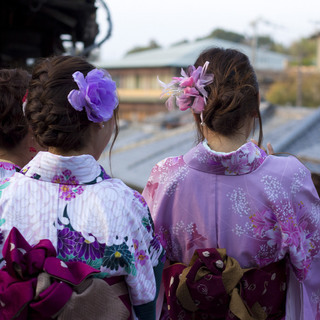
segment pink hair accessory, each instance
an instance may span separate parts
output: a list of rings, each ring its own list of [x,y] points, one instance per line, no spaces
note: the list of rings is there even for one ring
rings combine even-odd
[[[29,93],[28,89],[27,89],[25,94],[22,100],[22,109],[24,114],[25,114],[25,110],[27,103],[28,93]]]
[[[190,108],[196,113],[199,114],[203,111],[206,104],[206,99],[208,96],[207,92],[204,87],[213,82],[214,76],[213,74],[206,74],[209,63],[210,62],[206,61],[202,68],[200,65],[197,69],[193,66],[190,66],[186,72],[181,68],[181,77],[173,77],[171,82],[168,85],[158,79],[159,82],[163,88],[163,91],[160,97],[169,96],[168,100],[166,101],[166,105],[169,110],[172,110],[174,107],[174,102],[180,110],[184,111]]]

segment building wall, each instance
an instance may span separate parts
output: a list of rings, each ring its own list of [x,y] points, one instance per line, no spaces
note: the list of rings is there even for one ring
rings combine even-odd
[[[146,117],[162,112],[166,112],[167,109],[166,109],[164,101],[159,101],[158,103],[144,102],[135,103],[125,102],[121,102],[121,100],[120,99],[119,115],[120,119],[128,120],[129,121],[136,122],[143,121]]]
[[[131,121],[142,121],[146,117],[166,110],[164,103],[166,99],[161,100],[160,97],[162,90],[157,78],[166,83],[171,81],[173,76],[179,76],[181,68],[167,67],[161,68],[146,68],[108,69],[113,79],[116,81],[117,85],[120,103],[119,114],[120,118]],[[260,86],[261,95],[262,98],[274,80],[280,77],[281,72],[267,71],[257,71],[257,75]]]
[[[145,117],[161,112],[167,111],[164,104],[165,99],[161,100],[160,97],[162,90],[157,78],[166,83],[170,82],[173,76],[179,74],[180,70],[181,69],[169,67],[163,68],[143,68],[121,69],[108,69],[114,81],[116,81],[118,90],[120,104],[119,113],[120,118],[131,121],[143,121]]]
[[[108,69],[112,77],[116,81],[118,89],[129,89],[142,90],[159,89],[160,87],[157,77],[164,82],[170,82],[172,76],[179,73],[179,69],[175,68],[167,67],[162,68],[149,68],[115,69]]]

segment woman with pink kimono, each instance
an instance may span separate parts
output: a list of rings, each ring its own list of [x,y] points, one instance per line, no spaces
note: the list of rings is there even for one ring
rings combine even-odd
[[[261,119],[259,109],[259,89],[255,73],[246,55],[235,50],[214,48],[201,53],[195,64],[167,85],[163,83],[164,95],[170,96],[167,102],[169,109],[175,102],[181,111],[191,108],[198,131],[199,143],[184,155],[164,159],[153,168],[143,195],[149,205],[156,230],[167,251],[167,257],[171,265],[164,273],[163,279],[170,316],[179,319],[205,318],[242,319],[320,319],[320,202],[308,169],[292,156],[281,157],[267,154],[260,146],[262,138]],[[241,271],[236,285],[231,289],[227,288],[227,272],[232,263]],[[260,125],[259,145],[247,141],[257,118]],[[211,282],[214,277],[222,285],[223,294],[219,296],[217,282]],[[206,301],[215,306],[215,310],[206,309]],[[240,299],[234,304],[234,292]],[[240,302],[243,313],[237,306]]]

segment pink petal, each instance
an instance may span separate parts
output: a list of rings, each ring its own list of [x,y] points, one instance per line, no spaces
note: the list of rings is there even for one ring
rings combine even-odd
[[[200,113],[204,110],[205,104],[203,97],[199,96],[195,98],[191,108],[192,108],[195,113]]]

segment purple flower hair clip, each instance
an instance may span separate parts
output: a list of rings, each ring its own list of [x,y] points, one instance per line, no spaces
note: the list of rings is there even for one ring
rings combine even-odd
[[[171,111],[174,107],[174,101],[181,111],[184,111],[190,108],[196,113],[199,114],[203,111],[206,104],[206,99],[208,96],[208,94],[204,87],[213,82],[214,74],[206,74],[209,63],[210,62],[206,61],[202,68],[200,65],[197,69],[193,66],[190,66],[186,72],[181,68],[181,77],[173,77],[171,82],[167,85],[158,79],[161,85],[164,89],[160,97],[166,96],[170,96],[166,102],[166,106]]]
[[[74,80],[78,86],[79,90],[72,90],[68,95],[68,101],[75,110],[82,111],[84,107],[89,120],[96,123],[108,121],[113,115],[113,110],[117,107],[119,103],[116,90],[116,84],[112,79],[110,75],[107,71],[100,69],[93,69],[88,73],[86,77],[79,71],[72,74]]]

